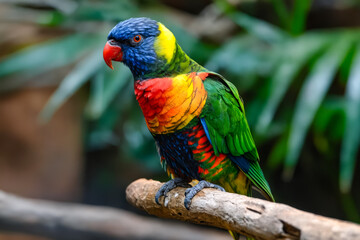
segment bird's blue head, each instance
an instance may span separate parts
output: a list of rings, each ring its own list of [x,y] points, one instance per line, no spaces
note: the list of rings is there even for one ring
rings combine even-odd
[[[140,79],[154,71],[162,69],[165,65],[171,61],[174,56],[176,49],[176,41],[174,35],[162,24],[154,20],[147,18],[131,18],[117,24],[110,32],[108,36],[108,40],[104,48],[103,55],[105,61],[110,68],[112,68],[112,61],[121,61],[129,67],[133,74],[135,79]]]

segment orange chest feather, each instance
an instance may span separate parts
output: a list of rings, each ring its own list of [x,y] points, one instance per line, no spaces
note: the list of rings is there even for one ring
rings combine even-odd
[[[134,86],[136,98],[137,99],[142,110],[148,127],[151,132],[155,134],[162,134],[171,133],[186,126],[193,118],[199,116],[205,104],[207,96],[203,83],[203,80],[207,77],[207,73],[193,73],[189,74],[185,74],[170,78],[157,78],[140,81],[136,81]]]

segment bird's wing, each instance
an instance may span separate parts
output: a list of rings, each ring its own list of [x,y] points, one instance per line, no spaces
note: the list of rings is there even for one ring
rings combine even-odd
[[[233,162],[237,165],[261,192],[271,200],[273,199],[270,188],[259,165],[259,156],[245,116],[244,106],[236,88],[232,83],[226,80],[221,76],[211,72],[204,82],[204,85],[208,95],[205,107],[200,117],[203,126],[216,155],[221,153],[228,154]]]

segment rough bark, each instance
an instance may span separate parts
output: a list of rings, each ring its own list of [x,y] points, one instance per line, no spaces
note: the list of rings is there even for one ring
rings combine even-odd
[[[205,189],[199,193],[194,197],[189,210],[184,207],[184,188],[176,188],[169,193],[163,205],[157,205],[154,200],[155,195],[162,184],[156,181],[143,179],[139,179],[128,186],[126,193],[128,201],[135,206],[153,215],[164,218],[172,218],[195,223],[208,225],[235,231],[244,235],[265,240],[283,239],[292,240],[298,239],[305,240],[351,240],[360,239],[360,225],[352,223],[329,218],[302,211],[286,205],[248,197],[237,194],[223,192],[212,189]]]
[[[132,239],[136,240],[143,239],[166,240],[170,239],[181,240],[198,240],[207,239],[214,240],[227,239],[227,232],[223,233],[213,230],[209,230],[205,231],[197,227],[174,223],[168,223],[163,220],[153,219],[146,217],[141,217],[131,213],[122,210],[104,207],[87,206],[78,204],[61,203],[39,200],[26,199],[14,196],[0,191],[0,231],[19,232],[57,239],[68,240],[90,240],[95,239],[99,240],[128,239]]]

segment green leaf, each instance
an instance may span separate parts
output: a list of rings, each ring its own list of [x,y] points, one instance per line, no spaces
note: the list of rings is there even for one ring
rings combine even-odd
[[[283,0],[271,0],[272,3],[274,7],[275,11],[277,14],[280,20],[282,25],[286,28],[288,28],[289,25],[289,21],[290,15],[285,4]]]
[[[301,89],[296,105],[295,110],[290,129],[288,145],[288,153],[285,160],[285,165],[284,178],[287,179],[291,178],[293,173],[294,168],[298,160],[305,138],[306,134],[315,115],[328,90],[339,67],[345,57],[352,42],[352,38],[348,35],[344,35],[331,46],[330,46],[328,51],[319,58],[315,63],[313,68],[307,77],[304,84]]]
[[[223,71],[229,74],[234,74],[238,79],[238,76],[244,77],[257,74],[262,75],[268,74],[271,70],[273,65],[273,61],[274,55],[271,55],[270,52],[271,48],[263,46],[263,43],[253,36],[248,35],[242,36],[234,37],[234,38],[227,42],[215,52],[206,64],[205,67],[213,71]],[[247,84],[247,81],[241,81],[241,84]]]
[[[227,15],[237,24],[251,34],[267,42],[280,42],[289,36],[279,28],[269,23],[241,12],[237,11],[235,7],[226,1],[216,0],[215,2],[219,9]]]
[[[283,134],[281,137],[275,144],[272,148],[267,160],[267,165],[271,170],[275,170],[276,169],[282,164],[283,160],[285,157],[286,153],[287,135]]]
[[[358,150],[360,142],[360,75],[360,45],[358,43],[355,57],[353,62],[352,67],[346,88],[346,94],[345,92],[347,102],[346,107],[346,120],[345,131],[341,150],[340,163],[340,188],[343,193],[347,193],[350,191],[355,169],[356,157]]]
[[[252,17],[251,16],[244,13],[239,12],[235,12],[230,14],[229,13],[229,17],[236,23],[240,26],[247,30],[246,31],[262,40],[270,43],[277,42],[281,42],[286,38],[289,36],[279,28],[262,20]]]
[[[283,98],[294,79],[307,62],[327,46],[331,42],[332,38],[327,34],[312,33],[287,41],[277,48],[281,55],[278,67],[270,78],[270,86],[268,92],[268,98],[263,109],[259,115],[258,121],[256,127],[256,131],[260,134],[266,133],[269,126],[272,121],[279,104]]]
[[[355,196],[349,193],[345,193],[347,194],[341,194],[340,197],[342,207],[348,221],[351,221],[359,224],[360,222],[360,211],[359,211],[357,203],[355,199],[354,200]]]
[[[328,95],[323,101],[323,102],[319,108],[313,122],[313,133],[318,134],[325,135],[328,141],[334,140],[339,141],[343,138],[345,122],[345,112],[346,106],[345,99],[341,96],[334,96]]]
[[[9,56],[0,62],[0,82],[2,77],[13,74],[25,73],[34,75],[43,72],[50,70],[54,68],[66,65],[75,61],[87,51],[96,42],[97,38],[84,34],[76,34],[56,40],[30,47],[13,54]]]
[[[119,64],[114,71],[106,69],[107,67],[102,68],[93,80],[91,85],[91,89],[90,98],[88,104],[86,108],[87,116],[93,119],[98,119],[104,112],[117,95],[126,85],[132,76],[130,70],[123,64]]]
[[[103,71],[99,71],[91,81],[90,90],[90,94],[87,106],[85,111],[87,116],[92,119],[96,119],[100,117],[102,112],[102,108],[104,100],[104,88],[105,72]]]
[[[84,3],[80,4],[78,9],[72,17],[76,20],[75,23],[83,20],[88,21],[94,20],[98,21],[100,20],[113,21],[117,22],[123,20],[133,17],[137,15],[139,10],[136,5],[136,1],[126,0],[116,1],[84,1]]]
[[[354,44],[349,51],[340,68],[339,74],[339,78],[340,84],[345,86],[349,78],[351,72],[353,60],[356,53],[357,48],[356,44]]]
[[[295,35],[297,35],[303,32],[305,28],[306,22],[307,14],[310,8],[312,1],[308,0],[295,0],[293,14],[291,22],[291,33]]]
[[[51,97],[44,108],[40,114],[40,120],[44,121],[48,121],[59,107],[73,94],[91,78],[103,63],[101,52],[102,49],[98,49],[89,56],[76,65],[73,71],[70,72],[64,79],[56,91]]]

